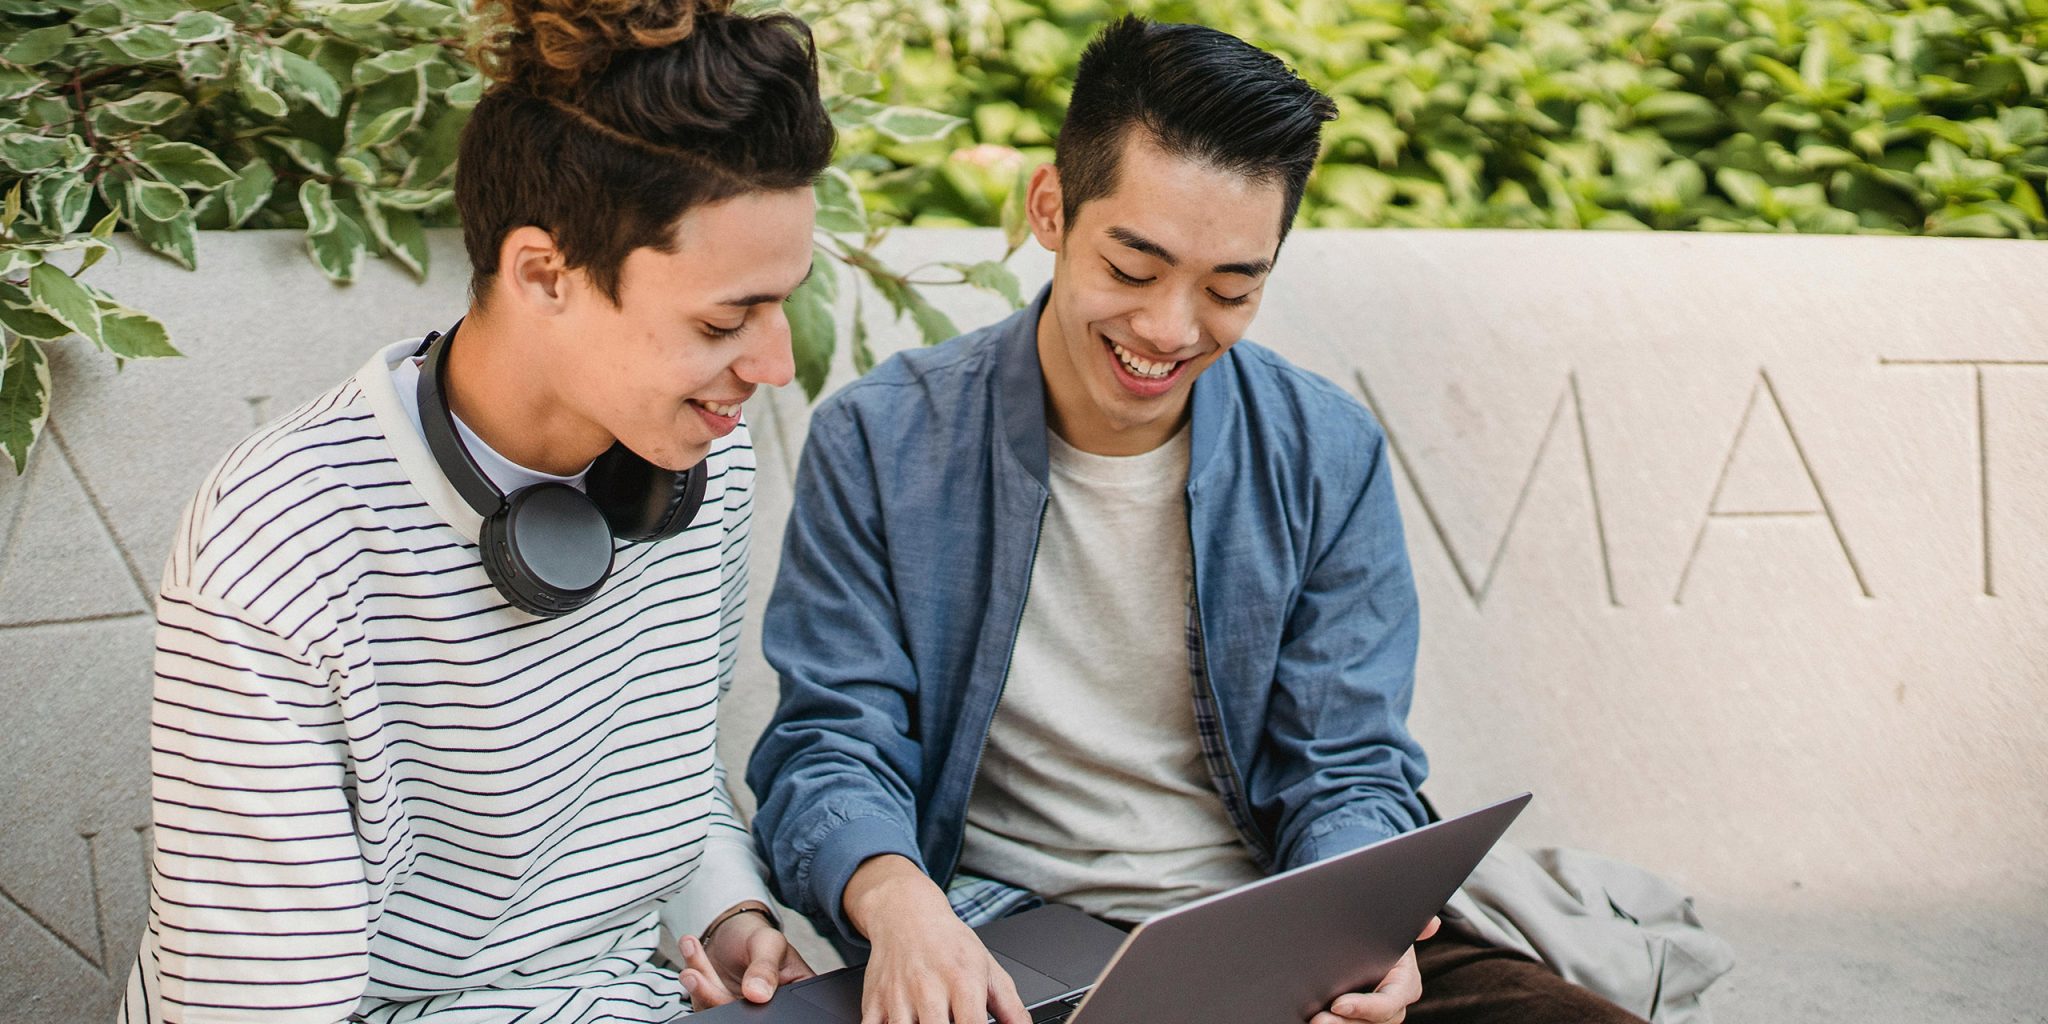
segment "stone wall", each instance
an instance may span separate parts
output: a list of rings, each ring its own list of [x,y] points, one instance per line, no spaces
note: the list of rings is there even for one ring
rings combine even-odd
[[[2020,243],[1908,239],[1489,232],[1303,232],[1289,242],[1253,335],[1335,381],[1378,411],[1392,438],[1425,620],[1414,728],[1432,756],[1431,796],[1450,811],[1528,787],[1538,795],[1515,840],[1589,848],[1660,870],[1697,895],[1704,918],[1734,942],[1741,963],[1709,1002],[1725,1020],[2034,1019],[2048,990],[2038,965],[2048,938],[2048,581],[2048,295],[2048,248]],[[106,1019],[130,968],[145,906],[150,602],[175,519],[206,468],[240,436],[353,371],[380,343],[442,327],[460,311],[466,267],[454,234],[434,238],[435,275],[425,287],[378,263],[352,287],[330,287],[304,259],[295,233],[204,234],[198,274],[128,249],[91,279],[166,320],[188,358],[126,367],[68,345],[58,352],[56,412],[25,476],[0,480],[0,1023]],[[809,407],[795,390],[758,396],[748,410],[761,454],[753,608],[766,597]],[[741,763],[774,698],[752,631],[721,739],[730,765]],[[897,264],[994,255],[1002,243],[990,232],[902,231],[888,245]],[[968,326],[1003,314],[999,299],[953,289],[939,303]],[[869,321],[886,348],[909,335],[868,302]],[[1017,258],[1027,282],[1043,281],[1051,259],[1034,248]]]

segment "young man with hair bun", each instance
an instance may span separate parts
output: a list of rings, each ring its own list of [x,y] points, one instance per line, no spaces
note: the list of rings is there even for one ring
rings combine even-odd
[[[745,589],[755,461],[740,406],[759,387],[788,383],[793,365],[783,301],[811,269],[815,177],[828,165],[835,135],[819,96],[816,53],[806,26],[789,15],[740,16],[722,0],[498,0],[479,59],[492,79],[462,136],[455,191],[472,271],[469,306],[380,351],[355,375],[238,444],[209,474],[180,523],[160,589],[152,723],[154,850],[148,923],[120,1017],[136,1024],[233,1021],[290,1024],[670,1022],[697,1005],[756,1000],[811,972],[776,927],[760,862],[728,799],[715,749],[717,699],[733,677]],[[680,937],[681,971],[660,961],[663,930]]]

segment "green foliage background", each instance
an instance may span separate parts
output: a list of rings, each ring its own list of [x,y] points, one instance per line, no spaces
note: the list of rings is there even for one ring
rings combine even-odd
[[[80,338],[120,360],[177,355],[161,322],[82,279],[122,229],[163,257],[193,268],[198,230],[253,227],[303,229],[309,258],[337,283],[354,279],[367,257],[389,258],[422,279],[429,271],[425,229],[454,224],[452,185],[458,136],[485,85],[465,51],[473,23],[470,0],[0,0],[0,343],[0,449],[18,472],[47,419],[51,403],[48,346]],[[832,309],[846,271],[892,309],[930,343],[958,331],[925,297],[929,287],[965,284],[1016,298],[1016,283],[999,252],[984,262],[895,270],[874,255],[887,223],[871,219],[849,172],[881,147],[926,147],[943,158],[960,118],[881,100],[878,68],[911,33],[960,30],[957,12],[911,0],[817,5],[809,14],[826,49],[826,85],[835,121],[849,134],[835,166],[819,183],[819,269],[790,301],[799,379],[813,396],[821,389],[837,340]],[[873,363],[863,332],[849,339],[859,366]]]
[[[2044,0],[1421,0],[1135,0],[998,0],[996,21],[1008,30],[983,43],[966,30],[911,46],[887,83],[900,100],[959,115],[974,141],[1043,157],[1058,125],[1080,49],[1104,19],[1126,10],[1221,28],[1281,55],[1341,107],[1302,214],[1304,226],[1635,228],[1766,231],[1920,233],[2035,238],[2048,231],[2040,190],[2048,175],[2048,6]],[[995,152],[968,150],[933,168],[922,153],[903,154],[894,177],[877,175],[889,213],[920,223],[992,223],[993,183],[964,165],[995,163]]]
[[[2040,190],[2048,179],[2048,0],[1295,0],[847,0],[793,0],[817,32],[842,148],[818,189],[820,270],[790,303],[800,382],[815,396],[842,339],[863,371],[873,360],[858,316],[850,338],[836,336],[831,306],[846,289],[856,305],[878,298],[929,343],[956,333],[924,290],[963,283],[1020,300],[1003,253],[978,263],[891,269],[874,252],[893,224],[1003,225],[1011,252],[1023,239],[1020,183],[1050,152],[1081,47],[1106,18],[1125,11],[1219,27],[1279,53],[1341,107],[1300,217],[1306,226],[1523,227],[1918,233],[2036,238],[2048,231]],[[309,257],[337,282],[351,279],[370,256],[428,274],[425,228],[451,224],[454,142],[484,83],[464,55],[470,0],[0,0],[0,451],[19,469],[51,407],[47,346],[81,338],[119,360],[176,355],[162,324],[83,279],[117,229],[190,268],[196,230],[270,226],[304,230]]]

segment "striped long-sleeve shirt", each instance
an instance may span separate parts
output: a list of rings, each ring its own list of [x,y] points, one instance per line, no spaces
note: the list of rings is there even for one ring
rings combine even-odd
[[[759,863],[726,795],[714,748],[716,704],[737,658],[754,465],[745,426],[712,448],[706,501],[690,529],[667,541],[618,547],[612,579],[589,606],[552,620],[511,609],[484,576],[476,546],[478,519],[441,475],[390,377],[413,342],[383,350],[359,374],[239,445],[209,475],[179,526],[159,596],[152,733],[154,843],[148,925],[121,1014],[124,1022],[335,1021],[520,1022],[672,1021],[686,1005],[675,970],[653,962],[661,929],[691,934],[732,903],[767,898]]]

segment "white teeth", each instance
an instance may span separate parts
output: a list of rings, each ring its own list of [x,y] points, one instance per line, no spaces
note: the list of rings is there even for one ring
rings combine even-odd
[[[738,416],[742,407],[738,404],[720,404],[698,401],[697,404],[716,415],[729,418]]]
[[[1118,359],[1135,375],[1146,378],[1159,379],[1168,376],[1178,364],[1173,362],[1161,362],[1144,359],[1135,355],[1120,345],[1112,341],[1111,346]]]

